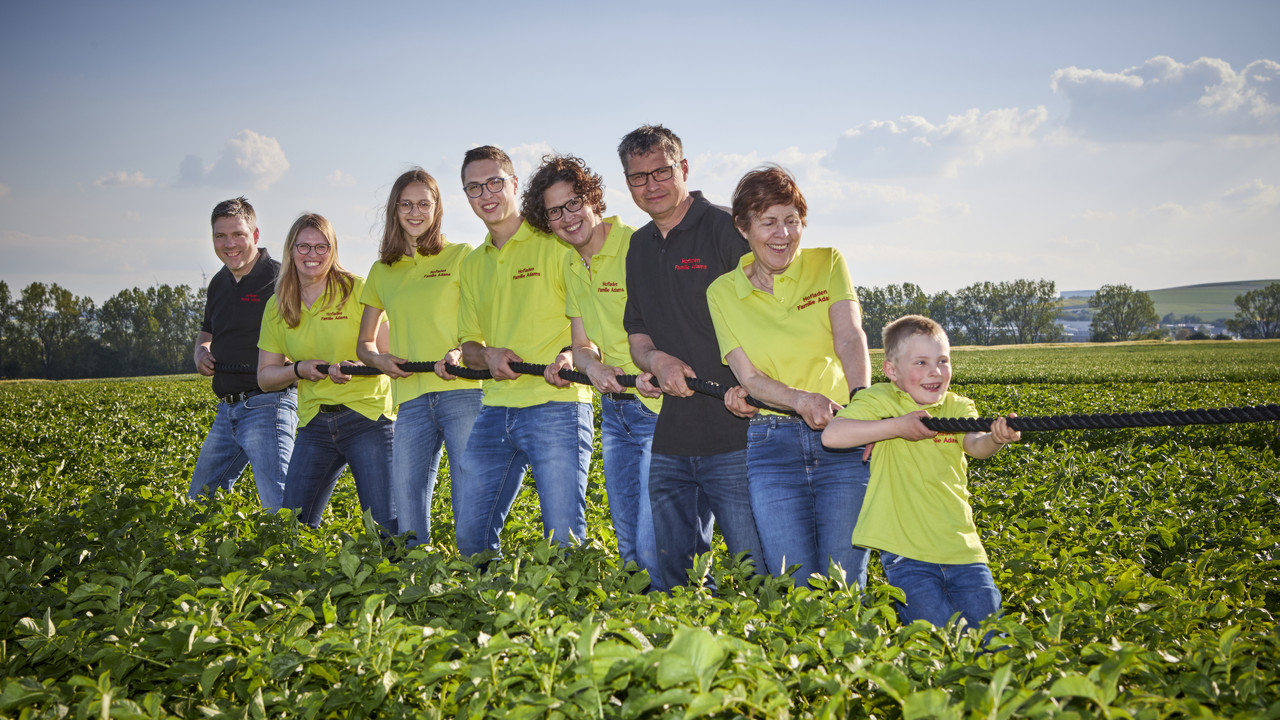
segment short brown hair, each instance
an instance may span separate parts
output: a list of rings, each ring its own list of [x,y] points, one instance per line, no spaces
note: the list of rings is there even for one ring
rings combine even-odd
[[[771,207],[779,205],[795,205],[802,225],[806,224],[807,204],[792,175],[785,169],[777,165],[768,165],[748,172],[739,182],[733,194],[731,212],[735,226],[744,232],[749,229],[753,217]]]
[[[466,184],[465,171],[467,166],[473,162],[483,160],[491,160],[497,162],[502,170],[514,176],[515,174],[514,167],[510,158],[505,152],[496,146],[487,145],[470,149],[465,154],[460,173],[462,182]]]
[[[544,155],[541,165],[532,177],[523,194],[521,214],[535,228],[546,233],[553,232],[546,214],[544,193],[548,188],[560,182],[572,183],[574,193],[579,196],[601,216],[607,207],[603,198],[603,182],[600,175],[592,172],[581,158],[570,155]]]
[[[629,133],[621,139],[618,149],[619,157],[625,171],[628,157],[647,155],[656,150],[662,151],[674,162],[679,162],[684,158],[681,140],[675,133],[661,125],[650,125],[646,124]]]
[[[211,226],[218,219],[224,217],[243,217],[246,223],[251,231],[256,229],[256,215],[253,207],[245,197],[242,196],[223,201],[216,205],[211,215]]]
[[[948,345],[949,341],[945,329],[937,322],[929,318],[919,315],[906,315],[895,320],[884,327],[882,333],[885,360],[891,363],[896,361],[907,341],[912,337],[918,335],[928,336]]]

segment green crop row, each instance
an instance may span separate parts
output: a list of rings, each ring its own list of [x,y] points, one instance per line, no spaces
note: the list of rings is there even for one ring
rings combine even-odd
[[[435,498],[436,542],[411,550],[381,541],[344,480],[319,531],[257,510],[251,480],[213,504],[188,502],[186,483],[212,412],[206,380],[0,384],[0,717],[791,717],[1280,717],[1280,631],[1271,612],[1280,605],[1280,428],[1267,424],[1038,433],[971,468],[974,508],[1005,603],[994,649],[983,649],[977,632],[899,625],[877,564],[865,593],[836,580],[798,591],[723,557],[702,559],[695,571],[716,576],[720,593],[680,589],[670,596],[644,592],[647,578],[617,564],[597,461],[589,490],[589,542],[567,552],[543,542],[533,491],[521,494],[503,540],[509,552],[480,569],[454,552],[447,480]],[[1080,352],[1072,379],[1023,384],[973,382],[963,388],[986,414],[1014,412],[1027,415],[1280,403],[1280,379],[1259,371],[1253,343],[1223,343],[1211,361],[1223,380],[1159,378],[1138,355]],[[1108,381],[1105,368],[1119,356],[1147,369],[1138,381]],[[1008,362],[990,373],[1017,374],[1016,352],[996,350]],[[1028,368],[1045,364],[1044,350],[1028,350]],[[1143,346],[1159,365],[1166,346]],[[957,360],[957,373],[982,374]]]

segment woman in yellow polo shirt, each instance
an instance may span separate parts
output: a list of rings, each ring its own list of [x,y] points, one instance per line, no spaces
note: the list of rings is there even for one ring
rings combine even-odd
[[[861,460],[861,448],[833,451],[823,448],[820,433],[845,400],[870,382],[869,358],[856,294],[841,253],[831,248],[799,249],[808,207],[791,174],[776,165],[747,173],[735,189],[732,207],[733,222],[752,248],[735,269],[714,281],[706,292],[720,351],[742,386],[730,391],[730,404],[745,392],[773,407],[797,412],[798,417],[762,412],[752,419],[748,432],[748,484],[768,572],[783,575],[789,566],[799,564],[796,583],[806,583],[811,573],[827,573],[830,561],[840,564],[850,581],[866,585],[867,549],[853,547],[851,538],[869,479],[869,471]]]
[[[393,535],[397,531],[396,512],[390,493],[391,458],[395,416],[390,394],[390,380],[385,376],[352,376],[341,373],[339,365],[353,354],[360,325],[363,279],[342,268],[338,261],[337,237],[330,222],[319,214],[305,213],[296,220],[288,233],[275,295],[270,299],[264,313],[259,343],[258,383],[265,390],[278,390],[298,382],[298,430],[284,492],[284,506],[296,510],[299,520],[317,527],[343,467],[349,466],[354,477],[362,510],[370,510],[374,520]],[[321,364],[330,364],[329,374],[318,371]],[[382,344],[386,346],[386,327],[382,328]]]
[[[455,489],[469,482],[469,467],[465,450],[474,421],[481,408],[481,382],[455,378],[438,362],[434,373],[410,373],[400,369],[399,362],[441,360],[454,365],[460,364],[458,345],[459,265],[473,248],[465,244],[449,243],[441,233],[442,204],[436,179],[418,167],[403,173],[393,184],[387,202],[379,259],[371,268],[360,299],[364,305],[357,354],[361,361],[385,372],[391,379],[392,397],[398,407],[397,432],[392,455],[391,491],[401,533],[413,533],[410,544],[427,543],[431,538],[430,508],[443,448],[447,448],[451,483]],[[376,346],[378,329],[384,325],[384,317],[391,321],[390,350]],[[460,493],[452,492],[455,522]]]

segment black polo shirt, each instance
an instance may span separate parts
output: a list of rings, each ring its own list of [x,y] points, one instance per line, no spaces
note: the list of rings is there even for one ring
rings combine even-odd
[[[208,286],[205,311],[201,330],[212,335],[211,352],[218,363],[251,364],[256,368],[258,359],[258,344],[263,313],[268,300],[273,294],[280,263],[269,257],[266,248],[258,247],[259,256],[250,272],[238,282],[225,266],[215,274]],[[259,389],[255,374],[215,373],[212,380],[212,391],[219,396]]]
[[[657,348],[689,364],[698,377],[729,386],[739,384],[727,366],[722,361],[706,298],[707,287],[721,275],[737,267],[740,258],[750,250],[747,243],[734,226],[729,213],[706,200],[700,192],[692,192],[693,203],[681,221],[664,239],[652,221],[633,233],[626,263],[628,296],[623,323],[628,334],[647,333]],[[747,421],[729,413],[721,400],[697,393],[685,399],[665,395],[654,435],[653,453],[684,456],[704,456],[745,449]]]

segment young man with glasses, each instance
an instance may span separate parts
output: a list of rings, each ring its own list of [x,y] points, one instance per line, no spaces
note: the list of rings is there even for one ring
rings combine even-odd
[[[467,151],[462,166],[463,188],[473,210],[490,231],[482,244],[462,261],[458,326],[463,362],[469,369],[488,369],[494,379],[483,387],[483,407],[475,421],[466,451],[472,470],[470,484],[454,487],[458,549],[463,556],[500,548],[500,533],[524,479],[525,469],[531,469],[538,494],[545,534],[563,546],[582,541],[586,536],[585,497],[594,434],[590,386],[576,385],[560,388],[547,384],[541,377],[515,373],[510,362],[546,363],[572,359],[570,322],[565,313],[566,292],[563,269],[571,254],[568,247],[529,225],[519,212],[517,177],[507,153],[490,145]]]
[[[746,463],[747,421],[726,411],[724,402],[692,391],[684,380],[692,376],[730,386],[738,382],[721,360],[705,292],[713,280],[734,268],[750,247],[734,226],[730,214],[687,188],[688,167],[679,137],[665,127],[645,125],[623,137],[618,149],[628,186],[635,202],[652,220],[634,233],[626,261],[627,301],[624,317],[632,358],[640,369],[652,373],[665,396],[654,433],[649,484],[661,577],[668,587],[684,583],[695,555],[711,551],[713,518],[718,524],[731,555],[747,551],[758,564],[763,556],[748,492]]]
[[[259,236],[254,209],[243,196],[217,204],[212,214],[213,243],[215,252],[224,265],[209,282],[203,324],[195,342],[194,361],[199,374],[212,377],[212,388],[219,401],[213,424],[202,447],[189,488],[190,499],[231,489],[246,466],[251,464],[262,507],[273,511],[282,507],[284,483],[292,453],[296,426],[296,390],[293,386],[276,392],[264,392],[257,383],[258,342],[264,308],[273,293],[280,263],[268,255],[267,249],[256,246]],[[246,366],[248,372],[215,372],[215,363]]]

